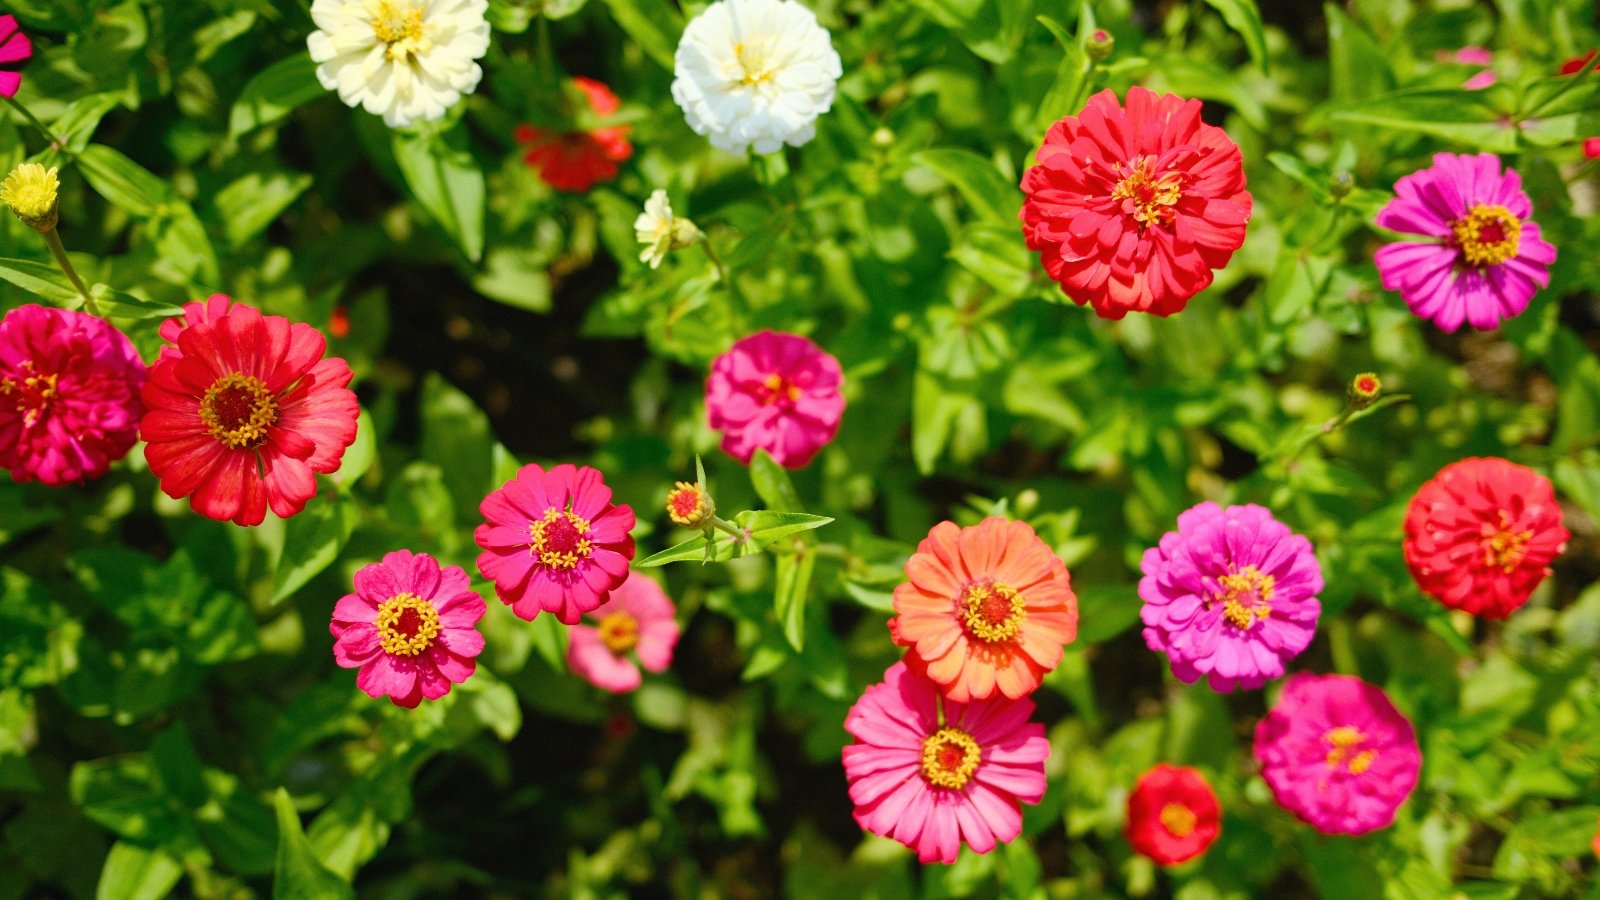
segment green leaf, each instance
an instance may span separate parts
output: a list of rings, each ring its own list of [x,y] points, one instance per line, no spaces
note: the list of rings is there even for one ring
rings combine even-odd
[[[477,262],[483,255],[486,187],[483,172],[467,150],[465,131],[459,126],[441,135],[398,132],[393,133],[393,151],[407,187],[429,218],[451,237],[470,261]]]
[[[734,517],[733,523],[743,529],[749,536],[736,543],[732,535],[716,530],[710,542],[703,534],[634,563],[636,568],[646,568],[679,561],[722,561],[756,554],[785,536],[820,527],[834,521],[831,517],[763,510],[745,511]]]
[[[98,284],[90,285],[90,292],[95,300],[96,307],[104,317],[133,320],[168,317],[182,314],[182,307],[156,301],[128,293],[110,289],[108,285]]]
[[[121,104],[121,95],[117,93],[97,93],[82,97],[70,104],[63,113],[52,122],[50,130],[69,149],[75,152],[81,152],[104,116]]]
[[[566,658],[570,634],[568,628],[560,623],[553,614],[542,614],[537,616],[526,626],[532,636],[533,647],[543,661],[555,672],[565,672],[567,668]]]
[[[229,117],[229,136],[236,138],[250,131],[282,119],[295,109],[328,93],[316,76],[316,65],[303,49],[261,71],[247,83],[232,107]]]
[[[1394,79],[1388,58],[1369,34],[1334,3],[1324,3],[1324,11],[1327,22],[1331,73],[1331,98],[1338,102],[1351,102],[1392,90],[1394,85]]]
[[[216,192],[211,199],[223,232],[232,247],[239,247],[264,230],[313,184],[311,175],[278,170],[264,173],[253,171],[235,180]]]
[[[458,522],[471,522],[477,520],[479,506],[485,494],[492,488],[493,450],[494,441],[487,416],[471,399],[438,374],[430,372],[423,381],[420,402],[422,433],[420,455],[423,460],[437,464],[442,471],[445,484],[454,502]]]
[[[375,427],[371,416],[365,408],[361,408],[358,416],[356,438],[341,458],[340,467],[328,477],[342,486],[352,484],[360,480],[370,469],[376,457]]]
[[[107,855],[96,890],[96,900],[161,900],[177,885],[184,871],[180,862],[161,850],[143,847],[118,840]]]
[[[617,24],[649,56],[670,72],[674,67],[674,57],[679,39],[684,29],[683,17],[674,4],[657,0],[604,0]]]
[[[1019,187],[1009,182],[990,161],[969,150],[953,148],[942,148],[918,152],[911,157],[912,163],[932,169],[959,192],[976,214],[998,225],[1015,227],[1023,199]]]
[[[1205,0],[1208,4],[1220,12],[1227,24],[1242,37],[1253,62],[1264,73],[1268,71],[1267,48],[1261,16],[1255,0]]]
[[[277,900],[323,900],[327,898],[354,898],[354,892],[348,883],[326,867],[316,855],[303,832],[299,817],[288,792],[280,787],[275,794],[274,802],[279,835],[274,874],[273,897]]]
[[[321,500],[310,503],[305,510],[286,522],[283,549],[275,575],[272,602],[276,604],[289,597],[334,561],[353,531],[359,519],[359,509],[335,495],[326,495]]]
[[[170,189],[164,181],[116,149],[101,144],[89,144],[76,159],[85,178],[98,194],[119,208],[135,216],[148,217],[166,211],[165,206],[171,199]]]
[[[803,506],[786,470],[772,458],[766,450],[758,448],[750,462],[750,475],[753,486],[760,497],[772,510],[780,512],[799,512],[803,510]]]
[[[0,278],[56,306],[74,306],[81,303],[81,297],[69,279],[55,266],[34,261],[8,258],[0,258]]]
[[[778,554],[776,561],[776,576],[775,609],[785,637],[797,653],[803,651],[805,634],[805,610],[816,559],[816,554],[797,547],[796,552]]]
[[[1422,133],[1466,145],[1471,148],[1501,153],[1513,152],[1517,147],[1517,133],[1502,112],[1485,99],[1495,91],[1466,92],[1461,90],[1428,88],[1403,90],[1373,97],[1332,110],[1329,117],[1339,123],[1376,126],[1405,133]]]

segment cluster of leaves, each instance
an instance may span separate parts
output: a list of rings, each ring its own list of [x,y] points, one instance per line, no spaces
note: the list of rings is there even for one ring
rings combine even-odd
[[[263,0],[11,0],[39,48],[18,98],[53,134],[48,144],[18,117],[0,119],[0,169],[27,158],[62,167],[62,236],[111,317],[153,359],[158,321],[182,302],[219,290],[295,321],[348,323],[330,346],[352,363],[364,409],[358,442],[303,515],[247,530],[200,519],[155,490],[137,451],[104,480],[66,491],[0,482],[0,898],[46,891],[116,897],[338,894],[353,890],[620,895],[649,884],[686,896],[740,889],[800,896],[1143,895],[1510,896],[1577,893],[1594,868],[1587,849],[1600,815],[1600,627],[1600,389],[1596,183],[1574,143],[1600,131],[1600,78],[1556,79],[1558,62],[1600,44],[1590,0],[1300,3],[1019,0],[815,0],[845,65],[838,98],[807,147],[747,162],[713,151],[685,125],[668,92],[676,36],[705,2],[494,0],[484,86],[439,124],[396,133],[320,89],[305,51],[307,4]],[[624,699],[603,696],[565,671],[565,630],[548,616],[526,624],[491,600],[479,673],[444,699],[409,713],[363,696],[331,659],[324,622],[355,568],[403,546],[473,569],[477,501],[529,458],[591,463],[640,515],[641,557],[680,543],[658,504],[699,454],[720,510],[767,509],[751,529],[833,520],[820,529],[771,534],[770,553],[662,568],[687,630],[672,671]],[[1024,517],[1069,564],[1081,606],[1081,635],[1037,698],[1053,744],[1046,801],[1027,811],[1023,841],[921,870],[898,844],[863,837],[851,821],[839,759],[845,710],[897,655],[883,626],[905,557],[933,523]],[[1418,725],[1423,781],[1393,828],[1361,839],[1324,839],[1278,810],[1250,764],[1248,736],[1266,701],[1177,684],[1138,635],[1137,560],[1199,498],[1263,503],[1315,543],[1327,581],[1319,638],[1296,665],[1379,682]],[[1137,83],[1198,98],[1242,146],[1256,206],[1248,241],[1212,288],[1174,318],[1103,322],[1065,302],[1021,243],[1016,183],[1043,129],[1099,89]],[[1375,283],[1373,217],[1395,181],[1437,150],[1499,152],[1522,173],[1559,260],[1530,311],[1493,335],[1440,336]],[[1503,455],[1549,472],[1563,498],[1573,544],[1531,606],[1500,627],[1452,616],[1416,592],[1400,559],[1399,526],[1409,494],[1443,464],[1470,455]],[[808,469],[790,474],[760,456],[747,470],[718,451],[701,409],[706,365],[735,339],[765,327],[810,334],[844,363],[849,406],[839,436]],[[552,194],[518,159],[514,125],[579,126],[559,71],[599,76],[621,95],[637,153],[617,181],[582,196]],[[1141,769],[1160,760],[1203,767],[1227,810],[1222,839],[1200,863],[1160,876],[1119,838],[1126,792]],[[693,250],[646,269],[630,228],[644,196],[660,185],[702,226],[729,275]],[[0,229],[0,305],[76,302],[32,231],[9,219]],[[1356,371],[1411,396],[1325,434]],[[1444,55],[1471,44],[1497,50],[1500,84],[1476,93]],[[1083,38],[1099,27],[1117,38],[1110,58],[1092,62]]]

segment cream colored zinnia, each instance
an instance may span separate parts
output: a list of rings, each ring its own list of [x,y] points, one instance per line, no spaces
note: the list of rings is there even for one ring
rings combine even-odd
[[[653,269],[657,269],[670,250],[691,246],[702,238],[702,233],[691,220],[673,215],[666,192],[657,188],[647,200],[643,211],[636,219],[634,225],[636,238],[644,247],[639,258]]]
[[[437,120],[465,94],[474,91],[483,74],[476,61],[486,53],[491,30],[486,18],[487,0],[315,0],[310,11],[317,28],[306,41],[320,82],[348,105],[382,117],[387,125],[398,128],[419,120]]]
[[[54,167],[47,169],[39,163],[22,163],[12,170],[0,185],[0,199],[21,220],[30,227],[41,232],[50,231],[57,223],[58,196],[59,182],[57,176],[58,169]]]

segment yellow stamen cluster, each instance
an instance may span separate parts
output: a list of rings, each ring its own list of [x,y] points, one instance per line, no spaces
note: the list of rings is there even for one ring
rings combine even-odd
[[[695,483],[677,482],[667,496],[666,508],[672,522],[686,528],[703,529],[710,525],[715,514],[714,504],[710,496]]]
[[[763,384],[765,395],[763,401],[764,405],[769,405],[786,398],[791,402],[797,402],[801,393],[800,388],[777,373],[768,375]]]
[[[773,71],[767,46],[764,44],[754,47],[742,42],[735,45],[734,54],[740,68],[741,76],[738,83],[745,86],[753,86],[773,81]]]
[[[935,787],[960,789],[968,782],[978,767],[981,760],[981,750],[977,742],[970,735],[956,728],[944,727],[924,740],[921,769],[924,778]]]
[[[386,54],[389,61],[404,61],[408,55],[414,58],[427,51],[431,46],[424,20],[423,4],[402,2],[398,5],[390,0],[378,0],[372,19],[373,31],[378,40],[387,45]]]
[[[1464,265],[1476,267],[1498,265],[1516,257],[1520,243],[1521,221],[1502,205],[1478,204],[1470,208],[1465,216],[1451,224],[1455,244],[1459,247]]]
[[[382,649],[389,654],[405,656],[416,656],[430,647],[438,637],[441,627],[438,613],[429,601],[410,593],[401,593],[385,601],[380,605],[375,623],[380,636]]]
[[[22,378],[0,378],[0,396],[10,397],[16,411],[23,414],[25,426],[32,426],[47,412],[57,394],[58,377],[55,373],[44,375],[38,374],[31,359],[25,360],[17,367],[21,370]]]
[[[1116,164],[1116,171],[1124,177],[1113,187],[1112,200],[1122,201],[1123,211],[1132,215],[1142,231],[1153,225],[1169,225],[1176,216],[1175,206],[1181,197],[1182,174],[1171,168],[1164,174],[1156,175],[1154,160],[1149,156],[1138,159],[1125,173],[1123,163]]]
[[[969,634],[987,643],[995,643],[1012,640],[1016,637],[1026,616],[1025,601],[1022,595],[1008,585],[984,579],[967,586],[957,601],[958,609]]]
[[[1359,729],[1353,726],[1340,726],[1328,731],[1323,737],[1331,746],[1326,757],[1326,763],[1331,768],[1337,768],[1343,764],[1351,774],[1359,775],[1368,770],[1377,755],[1377,751],[1368,749],[1358,751],[1354,749],[1367,740],[1366,735]]]
[[[56,226],[58,219],[58,169],[54,167],[48,169],[37,163],[22,163],[13,169],[0,185],[0,198],[22,222],[40,233],[49,231]]]
[[[1499,513],[1500,525],[1496,528],[1485,526],[1486,533],[1482,540],[1482,546],[1485,554],[1484,563],[1486,567],[1497,568],[1508,574],[1514,571],[1522,562],[1526,554],[1526,546],[1534,534],[1531,530],[1512,531],[1512,518],[1508,511],[1502,509]]]
[[[1275,580],[1273,576],[1263,574],[1252,564],[1238,571],[1223,575],[1218,580],[1223,592],[1216,598],[1223,603],[1223,619],[1241,630],[1249,629],[1258,618],[1266,619],[1270,612],[1270,600],[1274,592]]]
[[[279,420],[278,400],[260,379],[240,373],[232,373],[216,380],[203,396],[200,405],[200,417],[213,437],[231,449],[254,449],[265,443],[268,431]]]
[[[530,523],[530,551],[537,556],[541,564],[558,569],[573,569],[580,560],[588,558],[592,551],[592,541],[586,537],[591,527],[588,520],[569,511],[552,508],[546,508],[542,519]]]
[[[616,656],[620,656],[637,646],[639,635],[638,621],[634,616],[626,612],[618,611],[604,616],[598,624],[598,631],[601,642]]]
[[[1198,823],[1197,815],[1187,806],[1180,803],[1169,803],[1164,805],[1159,815],[1159,821],[1166,830],[1175,837],[1180,838],[1186,837],[1194,831]]]

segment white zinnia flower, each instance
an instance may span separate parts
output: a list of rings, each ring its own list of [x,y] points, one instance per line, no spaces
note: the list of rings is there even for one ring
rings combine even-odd
[[[714,147],[740,155],[751,145],[759,153],[775,152],[785,143],[799,147],[814,137],[816,118],[831,107],[842,66],[828,34],[808,8],[790,0],[720,0],[688,24],[676,52],[672,94],[696,134],[708,135]]]
[[[389,127],[405,126],[417,120],[436,120],[465,93],[474,91],[483,73],[475,61],[487,52],[490,30],[486,17],[488,0],[315,0],[310,11],[317,28],[306,41],[320,82],[328,90],[336,90],[344,103],[382,117]]]
[[[653,269],[657,268],[670,250],[691,246],[702,237],[702,233],[691,220],[681,217],[674,217],[665,191],[656,188],[647,200],[643,211],[635,220],[634,227],[637,241],[645,245],[639,258]]]

